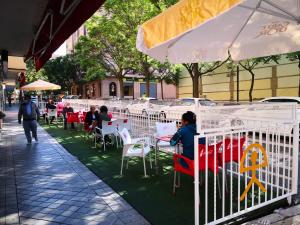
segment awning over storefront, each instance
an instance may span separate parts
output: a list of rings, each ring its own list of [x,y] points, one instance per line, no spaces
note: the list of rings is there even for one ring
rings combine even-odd
[[[36,69],[40,69],[51,56],[54,51],[75,31],[88,19],[98,10],[105,0],[50,0],[44,14],[43,18],[40,23],[39,28],[34,38],[30,48],[27,54],[26,59],[33,57],[35,61]]]
[[[36,68],[40,69],[51,56],[54,51],[74,32],[89,18],[98,10],[105,0],[29,0],[25,1],[13,0],[8,1],[1,1],[0,6],[0,23],[1,27],[0,44],[0,50],[6,50],[9,56],[14,56],[25,57],[25,59],[33,58],[36,64]]]

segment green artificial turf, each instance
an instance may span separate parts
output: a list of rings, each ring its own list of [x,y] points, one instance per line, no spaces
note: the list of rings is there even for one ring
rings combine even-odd
[[[65,130],[60,126],[51,125],[51,126],[42,124],[45,130],[52,136],[73,155],[77,158],[115,191],[119,194],[152,224],[157,225],[190,225],[194,224],[194,195],[193,178],[186,175],[181,175],[181,187],[177,189],[176,195],[172,195],[173,175],[173,166],[172,156],[161,153],[159,159],[159,171],[157,175],[155,169],[150,169],[149,160],[147,163],[147,172],[149,176],[147,178],[143,177],[143,167],[142,160],[138,158],[129,161],[129,168],[123,170],[123,176],[120,176],[121,154],[123,149],[108,145],[105,153],[99,144],[96,149],[92,140],[84,137],[84,133],[77,131]],[[213,175],[208,176],[209,184],[208,206],[210,207],[208,211],[208,221],[213,220],[214,214]],[[204,187],[200,187],[200,224],[204,223],[205,192]],[[233,207],[233,212],[237,210],[237,179],[233,179],[232,192]],[[217,193],[216,202],[216,218],[220,218],[222,214],[222,201]],[[225,215],[230,213],[230,200],[231,196],[227,192],[225,200]],[[244,182],[241,181],[241,190],[244,190]],[[252,205],[250,200],[248,206]],[[242,203],[241,210],[244,208]],[[152,158],[154,160],[154,151]]]
[[[115,146],[108,146],[105,153],[99,144],[95,150],[92,140],[84,138],[83,133],[69,130],[63,130],[62,127],[42,125],[45,130],[51,135],[74,156],[75,156],[92,171],[115,191],[119,194],[152,224],[163,225],[190,225],[194,224],[194,200],[193,177],[181,176],[182,187],[177,190],[176,197],[172,193],[173,176],[172,165],[172,156],[161,155],[159,163],[163,165],[157,176],[154,167],[151,171],[149,162],[146,162],[149,177],[145,178],[143,175],[143,169],[142,160],[138,158],[129,161],[129,168],[123,170],[123,176],[120,176],[121,156],[122,149]],[[154,162],[154,153],[152,158]]]

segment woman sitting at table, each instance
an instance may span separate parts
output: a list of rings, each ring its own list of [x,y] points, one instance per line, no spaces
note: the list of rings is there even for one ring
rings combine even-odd
[[[66,103],[63,109],[64,124],[64,128],[66,131],[67,127],[67,113],[73,113],[74,111],[72,107],[71,108],[70,103]],[[71,125],[71,129],[75,129],[74,124],[72,121]]]
[[[101,130],[102,126],[102,121],[111,121],[111,118],[108,113],[108,108],[104,105],[100,107],[100,111],[98,123],[98,126]]]
[[[99,116],[98,111],[97,112],[95,106],[92,106],[91,105],[89,113],[88,111],[85,118],[85,121],[84,121],[86,125],[91,131],[94,130],[94,129],[97,124],[99,120]]]
[[[108,108],[104,105],[100,107],[100,112],[98,122],[98,126],[101,130],[102,128],[102,121],[111,121],[111,118],[108,113]],[[104,141],[107,143],[111,143],[111,139],[106,135],[105,134]],[[97,128],[96,131],[97,132],[98,132]]]

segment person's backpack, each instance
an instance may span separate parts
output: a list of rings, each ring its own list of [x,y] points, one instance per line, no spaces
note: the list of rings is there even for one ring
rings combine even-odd
[[[29,113],[27,110],[27,105],[28,103],[26,103],[24,104],[23,113],[23,118],[27,118],[27,119],[32,117],[32,111],[34,110],[32,106],[33,103],[31,102],[28,104],[30,104],[30,109],[31,109]]]

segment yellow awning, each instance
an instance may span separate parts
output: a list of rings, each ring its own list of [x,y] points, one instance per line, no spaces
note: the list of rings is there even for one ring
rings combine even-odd
[[[148,49],[149,49],[176,37],[194,28],[210,19],[211,19],[228,10],[237,4],[241,3],[241,0],[181,0],[176,4],[157,16],[146,22],[141,26],[143,33],[144,43]]]

